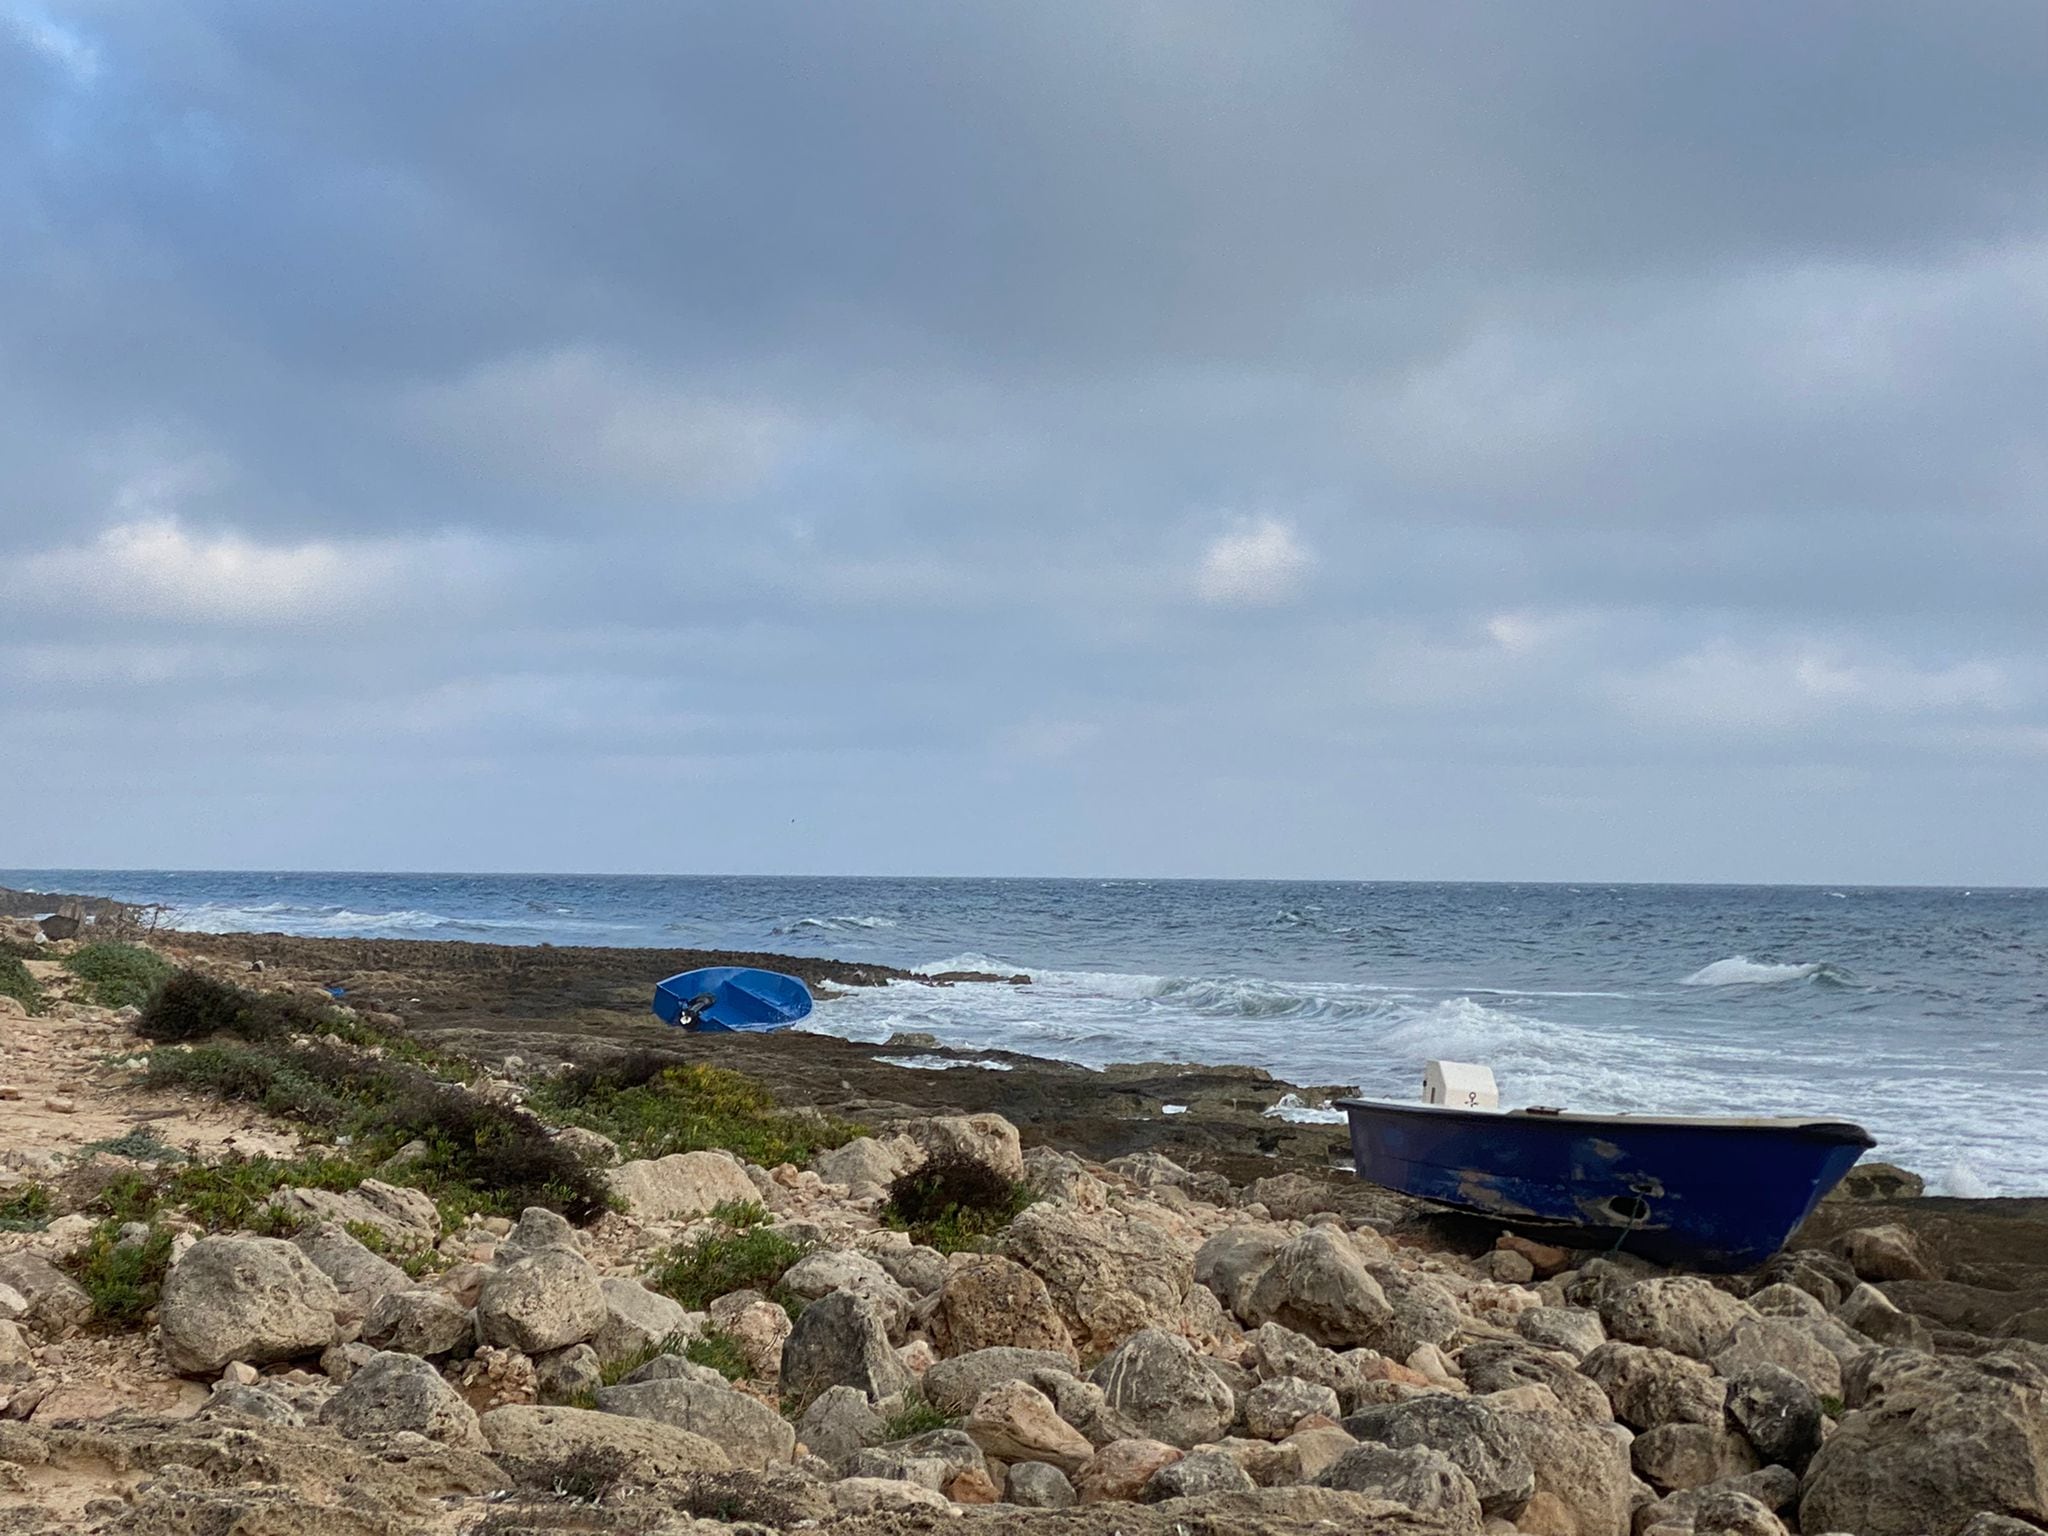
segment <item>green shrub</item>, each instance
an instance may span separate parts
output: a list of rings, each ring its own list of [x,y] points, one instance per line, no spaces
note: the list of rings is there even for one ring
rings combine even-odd
[[[539,1084],[529,1098],[530,1107],[552,1121],[582,1126],[608,1136],[631,1158],[649,1158],[693,1150],[724,1149],[763,1166],[806,1162],[815,1152],[840,1145],[863,1132],[860,1125],[781,1109],[767,1089],[740,1074],[710,1066],[680,1064],[654,1053],[641,1053],[607,1067],[575,1069]]]
[[[170,974],[151,997],[136,1028],[146,1038],[159,1042],[197,1041],[218,1035],[231,1035],[252,1041],[273,1040],[289,1034],[318,1034],[331,1031],[339,1019],[331,1008],[289,995],[255,993],[188,969]]]
[[[278,1190],[296,1187],[343,1191],[355,1188],[372,1170],[343,1156],[316,1153],[293,1160],[231,1154],[212,1164],[191,1164],[172,1170],[123,1172],[104,1184],[90,1207],[116,1221],[151,1220],[161,1211],[179,1210],[210,1231],[253,1230],[276,1236],[297,1229],[297,1219],[270,1206]]]
[[[909,1232],[915,1241],[947,1253],[980,1247],[1031,1203],[1034,1197],[1028,1186],[1008,1177],[982,1160],[963,1153],[949,1152],[928,1159],[925,1163],[898,1176],[891,1184],[881,1217],[885,1225]]]
[[[0,1230],[20,1231],[39,1230],[53,1217],[56,1208],[54,1196],[47,1187],[31,1181],[19,1187],[0,1202]]]
[[[172,1237],[169,1231],[153,1226],[142,1243],[119,1242],[120,1221],[109,1219],[95,1228],[85,1247],[66,1264],[71,1273],[93,1302],[94,1321],[108,1328],[125,1328],[139,1325],[147,1312],[156,1305],[169,1264]]]
[[[97,942],[81,947],[63,960],[63,967],[87,983],[92,1000],[103,1007],[143,1006],[173,973],[173,966],[153,951],[141,946],[114,942]]]
[[[658,1256],[648,1278],[648,1285],[696,1311],[719,1297],[744,1288],[767,1293],[808,1250],[767,1228],[754,1228],[703,1234]]]
[[[31,1016],[39,1013],[42,1005],[40,988],[21,960],[10,955],[0,955],[0,995],[15,998]]]
[[[405,1245],[394,1242],[381,1228],[364,1221],[344,1222],[344,1229],[370,1252],[399,1268],[412,1278],[418,1279],[447,1267],[447,1261],[434,1248],[421,1244]]]
[[[902,1440],[950,1426],[951,1420],[948,1415],[918,1392],[912,1392],[905,1397],[902,1407],[885,1420],[883,1439],[886,1443]]]
[[[708,1214],[711,1218],[735,1229],[743,1229],[768,1224],[771,1215],[765,1207],[757,1201],[730,1200],[717,1203]]]
[[[402,1166],[380,1173],[387,1180],[420,1188],[433,1196],[451,1220],[478,1213],[515,1216],[529,1205],[544,1205],[581,1224],[610,1206],[602,1176],[550,1138],[546,1125],[523,1110],[484,1101],[463,1089],[437,1081],[415,1066],[320,1042],[213,1042],[189,1048],[152,1051],[147,1080],[151,1086],[182,1086],[253,1104],[350,1141],[353,1158],[373,1169],[407,1143],[420,1142],[425,1150]]]
[[[81,1151],[86,1153],[103,1152],[137,1161],[156,1162],[173,1162],[185,1160],[186,1154],[160,1139],[153,1129],[145,1125],[132,1128],[120,1136],[87,1144]]]
[[[688,1341],[683,1350],[683,1357],[694,1363],[716,1370],[729,1381],[742,1380],[750,1374],[750,1365],[744,1352],[737,1341],[719,1330],[708,1330],[703,1336]]]

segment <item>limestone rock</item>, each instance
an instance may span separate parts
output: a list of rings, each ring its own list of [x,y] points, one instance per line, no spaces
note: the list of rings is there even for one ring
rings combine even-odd
[[[1346,1418],[1342,1423],[1355,1437],[1400,1448],[1420,1446],[1442,1451],[1470,1478],[1486,1515],[1512,1519],[1535,1491],[1535,1471],[1508,1423],[1510,1417],[1477,1399],[1431,1394],[1393,1405],[1369,1408]]]
[[[320,1411],[320,1421],[351,1437],[409,1430],[443,1443],[480,1449],[487,1447],[474,1411],[428,1362],[406,1353],[381,1352],[353,1374]]]
[[[1043,1462],[1022,1461],[1010,1465],[1007,1476],[1006,1501],[1019,1507],[1058,1510],[1072,1507],[1078,1500],[1072,1482],[1058,1468]]]
[[[886,1186],[915,1162],[920,1153],[904,1138],[892,1138],[886,1142],[862,1135],[841,1146],[818,1154],[812,1160],[811,1167],[825,1182],[844,1185],[857,1190],[865,1186]]]
[[[478,1425],[495,1456],[523,1483],[549,1489],[569,1475],[603,1462],[636,1480],[652,1482],[693,1473],[724,1471],[733,1464],[718,1444],[664,1423],[588,1410],[557,1407],[510,1406],[483,1414]]]
[[[1137,1500],[1159,1470],[1184,1456],[1183,1450],[1151,1439],[1125,1438],[1111,1442],[1094,1453],[1072,1476],[1079,1504]]]
[[[427,1357],[447,1354],[475,1337],[474,1315],[437,1286],[395,1290],[380,1297],[371,1307],[362,1327],[362,1341],[374,1348]]]
[[[1775,1282],[1752,1292],[1747,1299],[1752,1309],[1762,1316],[1779,1317],[1825,1317],[1828,1308],[1810,1292],[1784,1282]]]
[[[1800,1487],[1798,1477],[1783,1466],[1774,1466],[1693,1489],[1676,1491],[1639,1508],[1637,1516],[1638,1529],[1648,1530],[1661,1525],[1682,1529],[1689,1528],[1702,1502],[1716,1493],[1735,1492],[1746,1494],[1776,1514],[1792,1510],[1798,1502]]]
[[[302,1188],[285,1189],[274,1196],[270,1204],[310,1222],[340,1225],[356,1223],[371,1227],[395,1244],[424,1247],[433,1243],[440,1234],[439,1213],[432,1198],[422,1191],[367,1178],[354,1190],[342,1192]]]
[[[870,1254],[852,1250],[824,1249],[807,1254],[788,1270],[781,1281],[782,1288],[803,1302],[815,1301],[836,1290],[848,1290],[877,1302],[888,1322],[892,1336],[900,1339],[911,1305],[911,1297]]]
[[[1242,1223],[1220,1231],[1203,1242],[1194,1256],[1194,1279],[1212,1292],[1230,1312],[1244,1316],[1244,1305],[1265,1270],[1289,1240],[1290,1234],[1279,1226],[1256,1223]]]
[[[643,1220],[658,1221],[707,1215],[718,1205],[728,1202],[757,1202],[757,1191],[738,1160],[723,1151],[696,1151],[627,1162],[607,1174],[608,1189],[633,1216]]]
[[[620,1160],[619,1149],[615,1143],[600,1133],[581,1126],[566,1126],[554,1132],[551,1139],[556,1145],[562,1147],[587,1165],[598,1168],[609,1168]]]
[[[1375,1338],[1364,1341],[1368,1346],[1396,1359],[1407,1360],[1419,1350],[1436,1351],[1453,1340],[1465,1321],[1451,1292],[1430,1275],[1412,1272],[1397,1263],[1385,1262],[1369,1265],[1392,1315]]]
[[[1809,1531],[1856,1531],[1862,1536],[1907,1536],[1954,1530],[1979,1511],[1996,1510],[2048,1525],[2048,1376],[2031,1363],[1997,1353],[1967,1360],[1889,1350],[1865,1372],[1850,1374],[1865,1406],[1846,1415],[1808,1468],[1800,1510],[1800,1528]]]
[[[1635,1473],[1658,1489],[1666,1491],[1698,1487],[1758,1470],[1759,1462],[1747,1438],[1723,1422],[1709,1424],[1676,1422],[1660,1425],[1637,1436],[1630,1449]]]
[[[1140,1497],[1147,1502],[1225,1493],[1250,1492],[1255,1485],[1251,1477],[1229,1453],[1216,1446],[1204,1446],[1163,1467],[1149,1479]]]
[[[998,1255],[982,1255],[948,1271],[927,1324],[933,1342],[943,1357],[998,1347],[1008,1347],[1055,1353],[1077,1365],[1080,1356],[1043,1280],[1027,1267]]]
[[[1836,1309],[1834,1316],[1836,1321],[1881,1345],[1924,1350],[1932,1349],[1929,1329],[1917,1318],[1899,1309],[1887,1295],[1868,1283],[1859,1282]]]
[[[495,1255],[496,1262],[502,1265],[545,1251],[558,1251],[581,1256],[584,1248],[574,1227],[560,1213],[545,1207],[533,1206],[523,1210],[517,1222],[498,1245]]]
[[[10,1299],[0,1317],[25,1324],[45,1338],[56,1338],[68,1329],[82,1326],[92,1318],[93,1306],[90,1296],[64,1273],[38,1254],[20,1251],[0,1254],[0,1291],[12,1291],[19,1302]]]
[[[1515,1327],[1524,1338],[1544,1348],[1562,1351],[1583,1359],[1606,1341],[1606,1331],[1597,1313],[1577,1308],[1550,1306],[1546,1305],[1522,1312],[1515,1318]]]
[[[1385,1500],[1425,1514],[1440,1514],[1476,1529],[1482,1518],[1481,1500],[1470,1478],[1446,1454],[1423,1446],[1397,1447],[1374,1443],[1355,1445],[1315,1479],[1317,1486],[1347,1491]]]
[[[1498,1420],[1527,1458],[1534,1472],[1535,1488],[1529,1508],[1518,1520],[1534,1525],[1530,1512],[1541,1509],[1549,1517],[1551,1528],[1575,1536],[1620,1536],[1627,1531],[1638,1485],[1632,1472],[1626,1436],[1612,1424],[1601,1426],[1563,1412],[1538,1410],[1502,1413]]]
[[[1866,1281],[1929,1280],[1937,1278],[1922,1256],[1916,1239],[1908,1228],[1893,1223],[1879,1226],[1858,1228],[1840,1234],[1830,1245],[1830,1251],[1846,1261],[1859,1279]]]
[[[1320,1414],[1334,1420],[1342,1411],[1336,1392],[1329,1387],[1293,1376],[1283,1376],[1264,1380],[1248,1393],[1243,1404],[1243,1421],[1250,1434],[1263,1439],[1280,1440],[1292,1433],[1301,1419],[1312,1414]]]
[[[1609,1334],[1617,1340],[1664,1349],[1694,1359],[1710,1359],[1723,1345],[1737,1323],[1755,1316],[1745,1303],[1699,1278],[1678,1277],[1644,1280],[1602,1300],[1600,1314]]]
[[[598,1281],[605,1309],[605,1318],[590,1341],[602,1364],[610,1365],[662,1346],[671,1338],[688,1330],[689,1312],[678,1303],[630,1277],[606,1276]]]
[[[734,1299],[729,1297],[712,1304],[711,1323],[738,1345],[748,1362],[751,1376],[764,1381],[777,1379],[782,1371],[784,1351],[794,1329],[786,1311],[774,1303],[745,1292],[747,1298],[735,1305],[724,1305]]]
[[[1840,1360],[1814,1337],[1810,1320],[1752,1317],[1738,1322],[1712,1360],[1717,1371],[1730,1380],[1760,1365],[1774,1365],[1795,1375],[1818,1397],[1840,1397],[1843,1388]]]
[[[207,1419],[229,1417],[296,1428],[303,1426],[304,1420],[300,1412],[277,1394],[252,1385],[226,1384],[217,1386],[205,1403],[199,1408],[195,1417]]]
[[[1708,1365],[1662,1349],[1610,1341],[1592,1352],[1582,1362],[1583,1373],[1606,1393],[1616,1419],[1640,1432],[1671,1422],[1720,1423],[1727,1388]]]
[[[534,1355],[589,1341],[607,1321],[606,1302],[595,1271],[579,1254],[552,1248],[532,1253],[487,1273],[479,1293],[477,1311],[479,1328],[485,1342]]]
[[[954,1507],[944,1494],[911,1482],[888,1478],[855,1476],[830,1484],[829,1492],[835,1512],[847,1516],[883,1516],[928,1511],[955,1513]]]
[[[795,1429],[772,1408],[720,1381],[716,1384],[700,1380],[670,1379],[600,1388],[595,1397],[600,1412],[653,1420],[718,1444],[735,1466],[758,1468],[789,1460],[795,1444]]]
[[[1276,1322],[1332,1348],[1379,1347],[1396,1323],[1386,1295],[1353,1246],[1328,1228],[1313,1228],[1292,1239],[1278,1251],[1247,1297],[1243,1314],[1248,1323]]]
[[[320,1352],[337,1341],[336,1313],[341,1304],[338,1290],[301,1250],[285,1240],[212,1236],[196,1242],[168,1272],[158,1304],[160,1343],[166,1359],[181,1374],[212,1376],[233,1360],[261,1364]]]
[[[806,1399],[833,1385],[851,1386],[877,1399],[908,1390],[916,1383],[892,1349],[885,1317],[875,1302],[852,1291],[835,1291],[806,1307],[781,1348],[780,1378],[783,1389]]]
[[[1013,1124],[998,1114],[981,1113],[970,1115],[938,1116],[908,1123],[905,1129],[927,1158],[964,1157],[983,1162],[1007,1178],[1022,1181],[1026,1173],[1018,1131]]]
[[[1821,1401],[1806,1381],[1781,1367],[1761,1362],[1734,1373],[1729,1380],[1727,1409],[1730,1420],[1739,1427],[1765,1462],[1780,1464],[1795,1471],[1803,1470],[1822,1443],[1825,1422]]]
[[[1071,1476],[1096,1454],[1094,1446],[1079,1431],[1062,1420],[1045,1394],[1025,1381],[1009,1380],[994,1385],[975,1403],[962,1428],[987,1455],[1006,1461],[1037,1461],[1046,1463]]]
[[[1475,1394],[1493,1394],[1536,1385],[1548,1390],[1568,1414],[1591,1423],[1612,1422],[1615,1416],[1608,1397],[1599,1384],[1580,1372],[1572,1356],[1560,1351],[1546,1350],[1520,1340],[1483,1340],[1472,1343],[1460,1352],[1459,1363],[1465,1384]]]
[[[1153,1328],[1136,1332],[1093,1370],[1089,1379],[1103,1391],[1107,1406],[1141,1437],[1160,1440],[1184,1449],[1219,1438],[1236,1413],[1233,1393],[1200,1359],[1186,1340]]]
[[[602,1383],[602,1368],[594,1349],[589,1344],[578,1344],[534,1357],[536,1395],[542,1404],[571,1404],[595,1392]]]
[[[399,1268],[373,1253],[336,1221],[323,1220],[300,1229],[290,1240],[330,1279],[341,1296],[341,1317],[346,1323],[363,1320],[381,1297],[412,1287],[416,1283]]]
[[[838,1465],[862,1449],[881,1443],[885,1436],[885,1421],[874,1411],[866,1394],[850,1386],[832,1386],[817,1396],[803,1411],[797,1423],[797,1437],[814,1454]]]
[[[1085,1211],[1057,1202],[1042,1202],[1026,1209],[1004,1232],[1000,1250],[1035,1272],[1043,1279],[1076,1347],[1085,1355],[1105,1353],[1141,1327],[1177,1328],[1184,1319],[1186,1299],[1193,1282],[1193,1243],[1166,1227],[1147,1218],[1115,1211]]]
[[[877,1248],[872,1255],[888,1275],[914,1296],[928,1296],[939,1290],[950,1268],[945,1255],[932,1248],[914,1244]]]
[[[956,1415],[968,1412],[986,1391],[1001,1382],[1013,1380],[1030,1381],[1041,1371],[1065,1373],[1071,1365],[1065,1356],[1051,1352],[998,1347],[981,1350],[936,1362],[926,1372],[921,1385],[926,1398],[943,1411]]]
[[[34,1374],[34,1354],[18,1324],[12,1321],[0,1320],[0,1383],[17,1383],[26,1381]]]

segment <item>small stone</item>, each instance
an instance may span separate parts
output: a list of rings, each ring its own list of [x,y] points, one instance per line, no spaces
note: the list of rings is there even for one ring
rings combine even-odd
[[[1111,1501],[1136,1501],[1160,1469],[1182,1458],[1184,1451],[1156,1440],[1129,1437],[1106,1444],[1078,1469],[1072,1481],[1081,1504]]]
[[[44,1108],[50,1112],[62,1114],[72,1114],[76,1112],[77,1106],[75,1101],[71,1098],[54,1096],[45,1099]]]
[[[1535,1275],[1535,1267],[1524,1254],[1505,1248],[1498,1248],[1482,1257],[1481,1266],[1490,1278],[1500,1283],[1521,1285],[1530,1283]]]
[[[1077,1501],[1077,1495],[1071,1482],[1059,1469],[1043,1462],[1014,1462],[1008,1469],[1006,1492],[1007,1502],[1024,1508],[1061,1509],[1072,1507]]]
[[[248,1386],[253,1385],[259,1378],[260,1374],[255,1366],[241,1361],[236,1361],[228,1364],[223,1370],[219,1379],[222,1384]]]

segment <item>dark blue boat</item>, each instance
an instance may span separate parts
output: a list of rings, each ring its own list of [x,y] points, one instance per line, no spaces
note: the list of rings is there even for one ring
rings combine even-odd
[[[1544,1110],[1488,1112],[1428,1104],[1403,1105],[1344,1100],[1355,1164],[1359,1177],[1429,1202],[1497,1219],[1502,1225],[1572,1247],[1617,1248],[1658,1263],[1723,1272],[1755,1266],[1777,1251],[1874,1140],[1862,1127],[1846,1122],[1802,1119],[1605,1116]]]
[[[657,984],[652,1005],[653,1012],[670,1025],[706,1032],[766,1032],[788,1027],[811,1013],[814,1000],[798,978],[766,970],[731,966],[705,968],[678,974]]]

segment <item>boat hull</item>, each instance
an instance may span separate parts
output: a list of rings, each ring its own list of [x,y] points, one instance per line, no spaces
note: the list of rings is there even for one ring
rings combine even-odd
[[[1516,1112],[1500,1114],[1432,1106],[1339,1101],[1347,1115],[1356,1170],[1361,1178],[1436,1204],[1478,1214],[1570,1246],[1616,1248],[1656,1262],[1721,1272],[1750,1268],[1775,1253],[1874,1141],[1862,1128],[1845,1122],[1601,1116]]]
[[[813,1000],[801,980],[779,973],[744,967],[710,967],[671,976],[657,984],[651,1010],[669,1025],[684,1024],[691,1002],[708,994],[714,1001],[695,1016],[694,1028],[699,1032],[769,1032],[789,1027],[812,1012]]]

